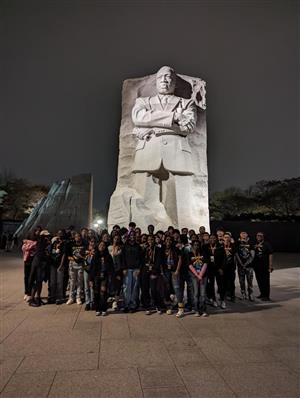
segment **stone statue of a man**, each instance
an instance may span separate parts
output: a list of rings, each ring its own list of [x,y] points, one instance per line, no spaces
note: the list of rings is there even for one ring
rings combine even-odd
[[[165,219],[167,215],[169,220],[174,225],[181,225],[181,219],[185,221],[189,210],[185,208],[185,195],[191,194],[189,190],[190,184],[189,176],[194,174],[191,151],[187,136],[192,133],[196,125],[197,117],[197,112],[194,100],[181,98],[174,95],[176,82],[176,73],[171,67],[165,66],[156,73],[156,81],[157,95],[150,97],[138,97],[132,110],[132,119],[135,126],[134,133],[138,139],[132,172],[137,174],[136,187],[147,203],[153,210],[161,213],[161,217]],[[137,176],[141,173],[144,175],[144,179]],[[189,213],[188,218],[192,217]]]

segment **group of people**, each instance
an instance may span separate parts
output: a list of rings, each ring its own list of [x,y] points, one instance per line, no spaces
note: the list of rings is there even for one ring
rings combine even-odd
[[[41,227],[36,228],[23,242],[25,300],[31,306],[36,307],[46,304],[41,298],[43,282],[48,282],[48,297],[47,304],[85,304],[85,311],[95,310],[97,316],[106,315],[109,305],[114,311],[134,312],[141,308],[149,315],[154,312],[171,314],[175,313],[178,318],[182,318],[187,310],[197,316],[207,317],[207,304],[226,310],[227,301],[234,302],[236,298],[235,291],[236,272],[238,276],[241,294],[240,299],[254,301],[253,292],[253,278],[255,274],[260,294],[257,298],[264,301],[270,301],[270,274],[273,270],[272,261],[272,247],[265,241],[263,232],[256,233],[255,242],[251,242],[247,232],[242,231],[236,241],[231,233],[219,228],[215,234],[210,234],[201,226],[198,232],[184,228],[180,231],[171,226],[165,231],[156,231],[153,225],[148,225],[148,233],[142,233],[141,229],[132,221],[127,228],[115,225],[110,234],[105,230],[100,234],[91,229],[83,228],[78,232],[72,226],[66,230],[62,229],[52,236],[49,232]]]

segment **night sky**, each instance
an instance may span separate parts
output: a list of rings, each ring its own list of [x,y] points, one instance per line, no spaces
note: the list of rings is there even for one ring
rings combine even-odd
[[[156,72],[159,67],[166,64],[172,66],[180,73],[203,78],[207,83],[207,99],[209,182],[211,192],[234,186],[245,187],[262,179],[293,177],[299,175],[299,82],[297,84],[297,38],[297,1],[125,1],[87,1],[1,0],[0,5],[0,169],[10,169],[17,175],[38,183],[48,183],[84,172],[90,172],[94,174],[95,208],[104,208],[116,184],[119,127],[120,123],[122,81],[127,78],[139,77]]]

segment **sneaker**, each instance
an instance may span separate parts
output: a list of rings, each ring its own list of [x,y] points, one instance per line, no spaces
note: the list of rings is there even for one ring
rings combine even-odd
[[[85,311],[90,311],[91,307],[90,309],[90,304],[89,303],[85,305]]]
[[[222,301],[220,306],[221,306],[222,309],[226,309],[226,305],[225,301]]]
[[[200,313],[199,312],[195,312],[194,315],[196,317],[200,317]]]
[[[41,305],[39,303],[34,300],[30,300],[28,304],[30,305],[28,306],[34,307],[38,307]]]
[[[55,305],[60,305],[64,303],[64,300],[58,299],[57,299],[55,303],[57,304]]]
[[[172,315],[172,310],[170,309],[169,308],[166,312],[167,315]]]
[[[82,302],[80,298],[78,298],[77,297],[76,302],[78,305],[82,305]]]
[[[204,312],[203,312],[201,316],[202,317],[208,317],[208,313]]]
[[[217,308],[218,307],[218,303],[215,299],[212,304],[213,306],[213,307]]]
[[[183,309],[179,309],[176,315],[177,318],[181,318],[184,317],[184,310]]]
[[[100,316],[101,314],[101,312],[96,312],[96,316]]]
[[[162,313],[162,311],[161,310],[157,308],[156,310],[157,314],[161,315]]]
[[[114,301],[112,305],[112,309],[113,311],[117,311],[118,309],[118,305],[117,301]]]
[[[104,310],[101,314],[101,316],[106,316],[107,314],[106,310],[105,312]]]
[[[27,301],[27,297],[28,297],[25,293],[24,300],[25,301]]]
[[[73,304],[74,302],[75,301],[71,298],[69,299],[68,300],[66,304],[69,305]]]
[[[254,300],[254,298],[252,294],[249,294],[249,301],[253,302]]]
[[[192,309],[190,312],[192,313],[190,314],[195,314],[196,312],[196,311]]]
[[[147,315],[151,315],[151,311],[150,310],[146,310],[145,314]]]

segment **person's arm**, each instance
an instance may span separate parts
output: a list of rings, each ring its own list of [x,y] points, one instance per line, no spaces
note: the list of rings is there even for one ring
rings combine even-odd
[[[197,111],[195,103],[191,100],[186,104],[184,109],[179,113],[177,109],[175,112],[174,117],[174,123],[178,125],[180,131],[186,134],[191,133],[194,129],[196,125],[197,119]]]
[[[274,268],[273,267],[273,255],[271,252],[269,255],[269,271],[270,273],[273,272]]]
[[[179,275],[182,264],[182,256],[180,255],[178,255],[178,260],[177,267],[175,273],[177,275]]]
[[[167,128],[171,128],[173,124],[174,112],[159,110],[154,110],[149,108],[143,98],[137,98],[134,106],[132,110],[132,119],[135,126],[140,127],[154,127]]]
[[[205,262],[202,267],[199,275],[199,280],[203,280],[202,279],[206,271],[207,267],[207,262]]]

